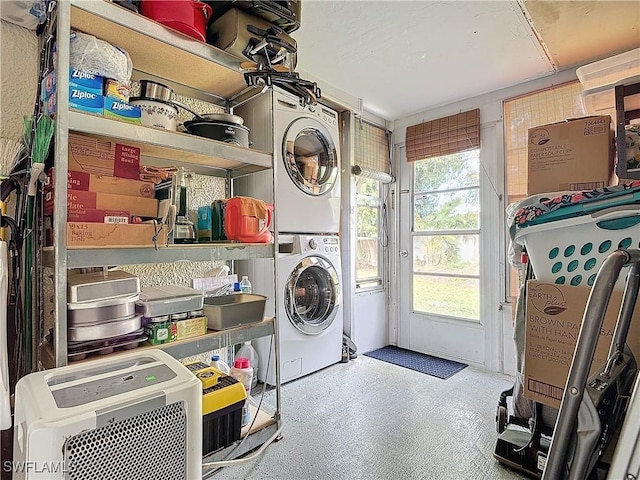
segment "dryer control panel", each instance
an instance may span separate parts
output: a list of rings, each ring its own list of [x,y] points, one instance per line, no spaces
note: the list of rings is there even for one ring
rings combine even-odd
[[[335,235],[296,235],[294,242],[297,251],[301,254],[318,253],[330,257],[334,257],[339,256],[340,251],[339,244],[339,238]]]

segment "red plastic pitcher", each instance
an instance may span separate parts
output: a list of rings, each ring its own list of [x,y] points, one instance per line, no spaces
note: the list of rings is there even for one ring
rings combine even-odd
[[[264,202],[250,197],[231,197],[226,203],[224,222],[226,235],[228,240],[234,240],[246,243],[268,243],[273,239],[269,230],[271,224],[273,205]],[[260,218],[263,211],[265,218]]]

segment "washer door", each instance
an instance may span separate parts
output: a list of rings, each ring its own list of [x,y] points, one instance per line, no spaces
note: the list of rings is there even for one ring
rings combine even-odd
[[[309,256],[300,261],[290,274],[285,285],[285,309],[288,317],[293,326],[301,332],[310,335],[320,334],[330,326],[336,316],[340,298],[340,286],[337,271],[328,261],[321,257],[315,256]]]
[[[325,194],[333,188],[338,175],[338,160],[336,147],[327,128],[320,122],[312,118],[305,118],[294,120],[287,129],[283,139],[283,152],[284,167],[294,184],[303,192],[308,195],[317,196]]]

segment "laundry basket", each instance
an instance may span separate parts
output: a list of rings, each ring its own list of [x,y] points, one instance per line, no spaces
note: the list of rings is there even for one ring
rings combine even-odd
[[[525,246],[536,278],[545,282],[578,286],[592,286],[597,273],[605,258],[616,249],[640,248],[640,203],[609,208],[586,215],[544,223],[523,228],[515,234],[514,241]],[[614,288],[618,290],[624,289],[628,267],[625,267]]]

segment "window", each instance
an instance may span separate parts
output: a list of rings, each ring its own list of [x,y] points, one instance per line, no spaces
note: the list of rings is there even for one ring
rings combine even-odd
[[[360,120],[355,125],[354,174],[355,172],[356,199],[355,220],[357,233],[356,250],[356,289],[380,288],[383,283],[383,260],[384,250],[387,245],[386,217],[384,213],[384,193],[387,189],[384,184],[386,178],[390,178],[390,165],[388,136],[385,130]]]
[[[532,127],[562,121],[568,118],[585,116],[581,100],[582,85],[576,81],[553,87],[504,101],[505,150],[507,190],[508,194],[508,204],[522,200],[526,197],[527,185],[527,147],[528,129]],[[518,272],[510,267],[509,284],[509,290],[510,300],[514,302],[518,292]]]
[[[356,178],[356,214],[357,238],[356,287],[360,288],[376,287],[382,285],[381,254],[380,244],[381,238],[382,209],[381,184],[376,180],[360,177]]]
[[[479,251],[480,218],[480,150],[475,149],[413,162],[413,307],[414,311],[479,321],[480,314]]]

